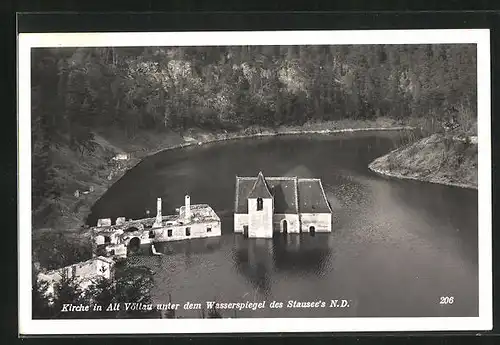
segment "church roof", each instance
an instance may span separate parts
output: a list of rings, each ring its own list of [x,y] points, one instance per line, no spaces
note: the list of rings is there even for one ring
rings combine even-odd
[[[274,199],[274,212],[280,214],[315,213],[331,213],[331,209],[323,189],[322,184],[320,179],[303,178],[293,177],[264,177],[262,174],[262,181],[258,184],[264,184]],[[261,174],[257,177],[236,177],[235,206],[235,213],[240,214],[244,214],[248,213],[248,204],[247,199],[250,197],[255,197],[254,187],[262,188],[257,185]]]
[[[298,182],[299,206],[299,213],[331,213],[331,209],[327,199],[320,179],[299,179]]]
[[[269,178],[268,183],[274,197],[274,201],[275,213],[298,213],[297,200],[297,187],[296,189],[297,178]]]
[[[263,175],[260,171],[255,182],[250,192],[247,197],[248,198],[271,198],[273,197],[270,191]]]

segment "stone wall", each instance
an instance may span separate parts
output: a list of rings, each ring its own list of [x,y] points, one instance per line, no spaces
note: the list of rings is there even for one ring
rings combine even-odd
[[[248,237],[253,238],[271,238],[273,234],[273,199],[267,198],[263,199],[263,206],[262,210],[257,211],[257,199],[250,198],[252,199],[248,199],[248,221],[249,219],[248,228]]]
[[[309,232],[312,225],[314,228],[315,232],[332,232],[332,214],[328,213],[304,213],[300,215],[302,232]]]
[[[149,236],[149,231],[147,230],[137,230],[139,231],[128,232],[124,233],[120,238],[119,244],[125,244],[127,247],[133,238],[137,238],[140,240],[140,244],[147,244],[151,243],[151,239]]]
[[[287,233],[300,233],[300,226],[299,215],[297,214],[274,214],[273,219],[273,223],[274,231],[282,233],[283,231],[283,221],[285,221],[286,219],[287,225]]]
[[[234,214],[234,233],[244,233],[244,226],[248,226],[248,215],[246,214]]]
[[[127,246],[124,244],[117,244],[115,245],[110,245],[106,247],[107,256],[108,255],[110,255],[116,257],[126,258],[127,256],[127,251],[128,253]]]
[[[113,277],[113,271],[114,261],[104,258],[99,257],[83,262],[67,266],[60,269],[51,271],[44,273],[40,273],[38,277],[38,281],[43,281],[48,283],[47,295],[54,293],[55,284],[62,280],[63,276],[65,276],[70,279],[74,278],[78,281],[80,288],[85,289],[89,287],[92,283],[92,279],[100,276],[109,279]]]
[[[327,213],[315,214],[307,213],[302,215],[292,214],[274,214],[272,218],[272,226],[273,232],[283,232],[283,221],[287,220],[287,232],[292,233],[309,232],[311,226],[314,226],[315,232],[332,232],[332,215]],[[243,214],[234,214],[234,233],[244,233],[244,226],[248,226],[251,218],[249,215]],[[248,237],[266,237],[264,236],[256,236],[252,236],[251,228],[249,226],[249,232]],[[270,233],[266,232],[263,233],[268,237],[272,237],[272,232]],[[258,223],[261,220],[257,217],[257,225]],[[262,211],[264,217],[267,215],[263,211]]]
[[[153,242],[174,241],[195,238],[201,238],[212,237],[221,235],[221,227],[220,222],[212,221],[213,222],[208,222],[191,224],[179,226],[180,225],[164,227],[155,229],[150,229],[154,234]],[[186,228],[189,228],[189,235],[187,235]],[[171,230],[171,236],[169,236],[169,230]],[[206,231],[209,229],[210,227],[210,231]]]
[[[65,267],[64,270],[66,271],[67,277],[71,278],[74,277],[78,279],[89,279],[94,278],[97,276],[101,276],[105,278],[110,279],[112,275],[112,262],[110,262],[98,258],[91,260]]]
[[[111,244],[120,244],[120,237],[123,233],[123,231],[119,230],[115,231],[117,232],[102,233],[95,236],[94,239],[96,245]],[[106,240],[106,236],[109,240],[107,243]]]

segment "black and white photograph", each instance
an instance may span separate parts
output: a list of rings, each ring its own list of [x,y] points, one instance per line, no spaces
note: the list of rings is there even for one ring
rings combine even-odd
[[[238,32],[19,34],[19,198],[20,330],[28,334],[293,332],[486,330],[492,328],[490,105],[489,31],[479,30],[306,31]]]

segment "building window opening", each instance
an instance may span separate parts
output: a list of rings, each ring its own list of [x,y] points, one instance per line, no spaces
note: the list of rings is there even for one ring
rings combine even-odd
[[[76,265],[73,265],[72,268],[71,278],[77,277],[76,276]]]
[[[150,230],[152,231],[149,231],[149,237],[150,239],[155,238],[155,234],[154,231]]]
[[[309,228],[309,232],[311,236],[314,236],[315,234],[315,228],[314,226],[310,226]]]
[[[104,243],[108,244],[112,241],[111,240],[110,236],[104,236]]]
[[[186,236],[190,236],[191,234],[190,227],[187,227],[185,230],[185,234]]]
[[[262,198],[258,198],[257,201],[257,211],[259,211],[263,209],[263,200]]]
[[[168,229],[167,232],[167,236],[170,237],[172,236],[172,229]]]
[[[211,227],[207,227],[207,232],[211,232],[212,231]]]
[[[139,250],[140,246],[140,242],[141,242],[139,238],[138,237],[134,237],[130,240],[129,244],[129,248],[134,252],[137,252]]]

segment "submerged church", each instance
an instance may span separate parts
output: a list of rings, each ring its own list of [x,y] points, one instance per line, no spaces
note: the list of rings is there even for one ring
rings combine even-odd
[[[265,177],[260,171],[257,177],[236,177],[234,228],[234,233],[242,233],[251,238],[271,238],[274,232],[287,233],[293,233],[308,232],[312,234],[316,232],[332,232],[332,211],[326,196],[320,179],[314,178],[282,177]]]

